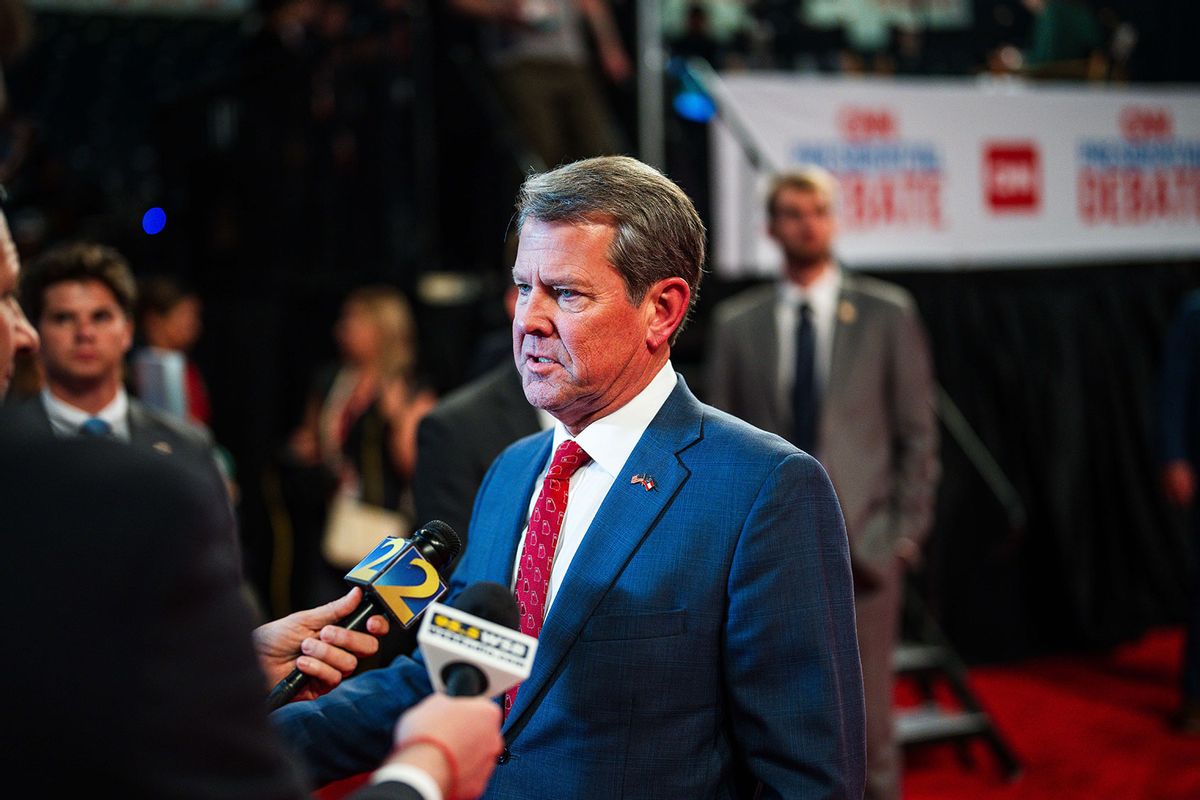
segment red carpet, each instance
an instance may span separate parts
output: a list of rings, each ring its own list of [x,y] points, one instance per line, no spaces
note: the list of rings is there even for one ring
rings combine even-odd
[[[963,766],[952,745],[931,745],[908,753],[904,782],[905,800],[1200,800],[1200,737],[1182,737],[1171,732],[1163,721],[1177,702],[1177,679],[1181,637],[1178,628],[1153,632],[1141,640],[1105,654],[1053,657],[1000,667],[982,667],[971,670],[972,686],[1023,763],[1024,773],[1014,784],[1005,782],[989,752],[978,742],[969,747],[974,766]],[[324,800],[340,798],[362,782],[364,776],[332,785],[317,795]],[[901,685],[898,692],[901,704],[913,696],[912,688]]]
[[[990,753],[977,742],[970,747],[974,767],[961,765],[952,745],[937,745],[909,751],[904,782],[906,800],[1009,800],[1069,800],[1076,798],[1135,800],[1197,800],[1200,796],[1200,737],[1185,737],[1172,733],[1163,721],[1176,704],[1181,635],[1178,628],[1152,632],[1139,642],[1122,646],[1107,654],[1047,658],[1001,667],[984,667],[971,670],[972,686],[1023,763],[1024,775],[1011,785],[1003,780]],[[899,690],[901,701],[912,692],[902,685]]]

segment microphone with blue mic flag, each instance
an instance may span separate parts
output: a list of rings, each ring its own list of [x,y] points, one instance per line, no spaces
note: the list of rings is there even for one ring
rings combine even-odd
[[[439,573],[455,559],[462,549],[461,540],[449,525],[439,520],[432,520],[407,538],[386,537],[345,576],[346,581],[363,589],[363,600],[357,609],[336,624],[349,630],[363,630],[370,616],[383,612],[404,628],[410,627],[447,589]],[[297,668],[273,687],[267,699],[268,711],[274,711],[294,698],[310,679]]]

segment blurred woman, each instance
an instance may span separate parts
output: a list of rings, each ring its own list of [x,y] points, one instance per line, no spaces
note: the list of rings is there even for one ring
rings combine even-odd
[[[323,465],[335,479],[337,487],[323,546],[326,557],[337,567],[345,566],[346,557],[353,559],[353,550],[342,559],[330,553],[330,538],[342,536],[335,528],[354,524],[348,517],[374,509],[400,513],[403,520],[393,520],[392,525],[410,524],[409,501],[406,496],[415,461],[417,423],[436,401],[431,391],[420,389],[415,381],[416,333],[410,305],[400,292],[388,286],[369,286],[353,291],[346,300],[334,330],[342,361],[319,380],[307,406],[304,421],[291,440],[292,453],[306,465]],[[383,535],[409,531],[380,530],[376,529],[363,535],[378,541]]]

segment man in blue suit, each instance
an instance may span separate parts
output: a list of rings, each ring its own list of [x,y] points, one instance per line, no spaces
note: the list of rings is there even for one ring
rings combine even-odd
[[[697,401],[670,365],[670,348],[695,299],[704,259],[704,229],[689,199],[660,173],[630,158],[608,157],[577,162],[527,179],[518,201],[520,245],[513,273],[519,296],[514,323],[514,352],[528,401],[556,417],[555,429],[520,440],[496,459],[476,497],[468,551],[454,576],[452,593],[477,580],[512,584],[522,610],[521,630],[540,638],[532,674],[506,702],[505,747],[486,798],[862,798],[864,770],[863,704],[846,533],[834,492],[820,464],[788,443]],[[431,690],[422,665],[402,657],[390,667],[356,677],[322,699],[281,708],[275,722],[322,782],[367,769],[386,753],[395,716]]]

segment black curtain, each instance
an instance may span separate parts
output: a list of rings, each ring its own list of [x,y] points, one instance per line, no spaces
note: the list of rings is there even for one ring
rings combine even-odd
[[[1165,333],[1182,293],[1200,283],[1197,263],[1162,265],[1130,264],[1088,268],[888,275],[914,293],[929,330],[938,378],[1019,492],[1028,512],[1026,525],[1016,528],[957,444],[947,436],[943,448],[944,473],[924,584],[952,640],[972,659],[1005,659],[1051,650],[1107,647],[1182,616],[1186,576],[1186,525],[1164,502],[1158,487],[1155,435],[1158,372]]]
[[[1102,648],[1137,637],[1151,626],[1182,620],[1188,544],[1185,520],[1166,506],[1158,488],[1154,433],[1158,371],[1165,334],[1183,292],[1200,285],[1200,263],[1191,262],[1160,265],[1128,264],[1097,267],[877,274],[912,291],[929,331],[937,377],[1015,487],[1027,511],[1027,523],[1014,527],[1005,509],[943,425],[942,475],[936,520],[918,583],[952,641],[971,660],[1005,660],[1050,651]],[[686,331],[675,358],[696,389],[709,312],[715,303],[747,286],[711,280],[704,287],[695,323]]]

